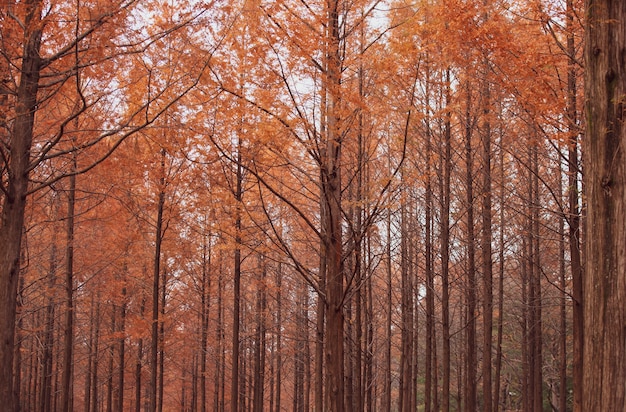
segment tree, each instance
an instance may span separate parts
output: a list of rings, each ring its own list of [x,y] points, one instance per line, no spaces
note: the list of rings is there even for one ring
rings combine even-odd
[[[623,124],[624,100],[626,93],[626,74],[622,60],[623,50],[626,45],[626,3],[601,0],[587,0],[586,5],[587,14],[585,50],[586,135],[583,140],[584,174],[587,203],[587,210],[583,296],[584,330],[583,368],[583,401],[582,410],[623,410],[626,400],[626,344],[626,253],[626,232],[622,226],[626,218],[626,129]]]
[[[3,304],[0,311],[0,401],[8,411],[18,407],[12,376],[15,341],[16,302],[20,263],[24,217],[28,195],[67,176],[83,173],[93,168],[117,148],[125,139],[152,122],[196,85],[198,72],[181,76],[156,86],[133,102],[131,111],[125,115],[120,113],[101,134],[81,133],[77,130],[71,131],[72,121],[82,116],[109,117],[102,111],[113,101],[108,98],[124,88],[99,87],[83,81],[81,74],[88,69],[102,76],[99,80],[103,82],[116,74],[111,68],[121,64],[130,56],[141,53],[155,43],[154,40],[174,32],[196,17],[193,13],[183,14],[183,19],[174,25],[150,35],[141,34],[133,38],[122,31],[126,26],[126,19],[137,4],[132,0],[93,5],[79,4],[68,9],[62,3],[45,12],[46,5],[41,0],[30,0],[22,4],[5,3],[0,10],[3,21],[3,67],[11,68],[12,79],[3,78],[2,111],[7,120],[2,134],[0,195],[2,203],[0,223],[0,287]],[[79,170],[56,170],[41,181],[31,182],[33,171],[57,158],[75,156],[79,152],[91,152],[94,159]],[[36,113],[50,107],[56,98],[63,100],[71,88],[74,92],[69,111],[56,118],[36,119]],[[80,137],[75,146],[66,144],[71,137]],[[96,47],[82,47],[89,40]],[[172,94],[165,96],[164,90],[171,90]],[[65,22],[62,30],[56,23]],[[17,49],[9,44],[20,45],[21,51]],[[127,41],[119,41],[123,35]],[[69,19],[74,25],[66,24]]]

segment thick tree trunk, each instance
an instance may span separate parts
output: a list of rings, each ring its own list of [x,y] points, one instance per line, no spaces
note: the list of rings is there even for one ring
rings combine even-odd
[[[20,256],[26,199],[28,189],[30,165],[30,153],[33,136],[33,129],[39,83],[41,60],[39,52],[41,43],[42,27],[40,23],[41,13],[41,0],[28,0],[25,5],[27,13],[24,23],[26,30],[19,84],[16,98],[15,115],[11,139],[9,168],[9,179],[2,207],[0,226],[0,303],[0,377],[0,405],[7,411],[19,410],[19,401],[14,394],[13,377],[17,289],[20,269]]]
[[[488,73],[490,66],[489,62],[486,58],[484,65],[485,70],[482,89],[483,109],[483,121],[481,137],[482,145],[481,155],[482,159],[482,201],[481,205],[482,225],[481,231],[482,285],[482,310],[483,330],[482,363],[483,412],[492,412],[492,364],[493,288],[492,244],[491,175],[491,149],[490,96],[490,85]]]
[[[339,2],[335,0],[327,3],[327,57],[326,81],[328,90],[327,129],[326,143],[322,167],[322,196],[326,206],[326,214],[323,224],[325,226],[323,243],[327,261],[326,284],[326,315],[324,355],[326,368],[326,394],[328,401],[325,410],[329,412],[344,412],[344,404],[344,286],[342,233],[341,182],[341,156],[342,140],[340,122],[341,93],[340,89],[341,65],[339,45]]]
[[[624,126],[624,97],[626,93],[626,66],[624,62],[624,51],[626,47],[626,2],[606,0],[587,0],[585,55],[586,76],[585,81],[587,125],[587,133],[583,143],[585,172],[584,176],[587,202],[587,239],[585,243],[584,297],[583,401],[582,411],[623,411],[626,403],[626,306],[626,232],[623,225],[626,220],[626,130]]]

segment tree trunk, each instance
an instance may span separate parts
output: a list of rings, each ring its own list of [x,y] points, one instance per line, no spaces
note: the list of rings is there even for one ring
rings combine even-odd
[[[504,160],[505,156],[503,136],[501,134],[500,139],[500,154],[499,158],[500,184],[499,202],[500,204],[499,218],[500,222],[499,239],[499,266],[498,289],[498,310],[495,367],[493,398],[493,406],[497,411],[506,409],[500,406],[500,385],[502,365],[503,351],[502,343],[503,339],[504,315],[504,287],[505,265],[505,239],[504,235],[505,231],[505,189],[506,181]]]
[[[166,300],[167,278],[167,267],[162,270],[160,298],[159,335],[159,360],[158,383],[158,395],[157,412],[162,412],[164,407],[164,379],[165,347],[165,316]],[[163,261],[167,262],[166,256]]]
[[[408,245],[411,241],[408,231],[409,224],[408,211],[408,207],[405,200],[401,205],[400,255],[401,289],[401,343],[398,404],[398,411],[403,412],[410,410],[411,406],[412,379],[413,329],[414,322],[413,309],[413,284],[409,267],[409,256]]]
[[[563,412],[567,411],[567,376],[568,372],[567,355],[568,340],[567,319],[567,302],[568,298],[567,289],[568,278],[567,280],[565,253],[565,217],[564,215],[559,218],[558,235],[559,233],[559,286],[561,290],[559,329],[558,355],[559,361],[558,411]],[[559,194],[562,199],[564,194],[563,187],[563,171],[562,164],[559,165]]]
[[[482,91],[483,107],[483,121],[481,137],[482,145],[482,202],[481,206],[482,224],[481,232],[482,282],[483,297],[482,302],[483,337],[482,356],[483,412],[492,412],[492,357],[493,293],[492,241],[491,178],[491,148],[490,97],[490,85],[488,73],[490,66],[489,61],[485,58],[484,69],[484,75]]]
[[[84,412],[90,412],[91,398],[91,384],[93,371],[94,357],[93,349],[94,343],[94,325],[96,321],[95,317],[95,306],[94,293],[92,290],[90,298],[90,313],[89,332],[88,345],[87,366],[87,370],[85,374],[84,407]],[[42,408],[42,412],[49,412],[49,408]]]
[[[532,295],[530,301],[531,305],[532,323],[532,335],[534,342],[532,347],[533,355],[533,363],[532,367],[533,373],[532,380],[533,384],[532,388],[534,401],[533,410],[537,411],[542,409],[543,401],[542,344],[543,346],[542,327],[542,300],[541,279],[542,275],[540,251],[540,231],[539,210],[541,206],[539,198],[539,182],[538,145],[534,144],[531,149],[532,151],[531,170],[532,169],[531,232],[531,243],[533,248],[531,265],[533,265],[531,284]]]
[[[16,97],[15,116],[10,144],[9,177],[2,207],[0,226],[0,303],[0,381],[0,403],[7,412],[19,409],[19,401],[15,395],[13,385],[14,341],[18,281],[20,269],[20,257],[23,227],[30,168],[30,153],[33,136],[33,129],[39,83],[41,60],[39,53],[42,35],[41,14],[41,0],[28,0],[25,5],[27,9],[24,25],[26,30],[19,84]]]
[[[266,268],[262,257],[259,257],[259,266],[260,274],[258,280],[259,281],[256,300],[256,329],[255,333],[254,364],[254,380],[253,403],[253,412],[262,412],[264,408],[265,362],[265,351],[266,347],[265,340],[265,327],[266,295],[265,286]]]
[[[91,412],[97,412],[98,410],[99,391],[98,390],[99,386],[98,377],[99,355],[100,324],[100,295],[98,294],[96,298],[95,321],[94,339],[93,350],[93,375],[91,381],[92,385],[91,392]]]
[[[580,238],[580,221],[578,181],[579,170],[578,158],[578,136],[577,91],[574,28],[574,22],[575,14],[573,0],[567,0],[566,9],[567,48],[569,54],[567,79],[568,83],[567,102],[568,133],[569,137],[568,152],[568,196],[569,210],[568,219],[569,233],[568,231],[572,285],[573,327],[572,371],[573,377],[573,412],[582,412],[583,371],[583,270],[581,261]]]
[[[435,290],[433,256],[433,202],[431,154],[432,150],[432,136],[430,120],[430,108],[427,104],[425,116],[426,139],[425,148],[425,212],[425,267],[426,287],[425,291],[426,309],[426,323],[425,378],[424,399],[425,403],[424,412],[437,411],[437,389],[438,383],[437,376],[436,347],[435,309]],[[431,98],[430,91],[430,75],[429,64],[426,65],[426,72],[425,95],[428,102]],[[402,412],[411,410],[406,408]],[[411,407],[409,402],[407,408]]]
[[[467,261],[467,283],[466,287],[467,323],[465,332],[466,354],[465,402],[464,407],[465,412],[473,412],[477,410],[477,396],[476,389],[477,383],[476,372],[477,366],[476,343],[476,308],[477,304],[475,262],[474,198],[473,191],[473,160],[471,138],[472,140],[471,93],[470,83],[466,83],[465,131],[466,197],[467,214],[466,233]]]
[[[324,246],[327,261],[326,284],[326,316],[325,339],[326,389],[328,400],[325,410],[329,412],[344,412],[344,302],[342,237],[341,178],[341,153],[342,141],[339,112],[341,103],[340,80],[341,74],[339,22],[339,2],[335,0],[327,2],[327,57],[326,81],[328,90],[327,135],[322,167],[322,196],[326,206],[326,215],[322,223],[325,227]]]
[[[585,81],[587,124],[587,133],[583,143],[583,153],[585,157],[585,185],[587,196],[587,239],[585,243],[584,294],[583,400],[582,411],[622,411],[626,402],[626,287],[626,232],[623,225],[626,220],[626,130],[623,125],[626,76],[624,61],[624,50],[626,46],[626,2],[603,0],[586,0],[586,6]]]
[[[385,330],[386,334],[385,347],[385,368],[384,389],[382,407],[383,411],[391,411],[392,399],[391,386],[392,376],[392,355],[391,351],[392,347],[392,307],[393,291],[392,248],[391,243],[392,223],[391,219],[392,213],[390,208],[387,212],[386,256],[386,281],[387,285],[386,298],[387,309]]]
[[[109,360],[107,375],[107,385],[106,408],[106,412],[113,412],[113,386],[114,364],[114,353],[115,345],[110,343],[108,350]],[[117,314],[117,309],[114,304],[110,306],[112,311],[111,320],[111,326],[110,333],[113,334],[117,331],[117,322],[116,318]]]
[[[211,250],[210,245],[211,239],[210,234],[203,236],[202,259],[201,299],[201,326],[200,371],[200,412],[206,412],[207,398],[206,378],[207,372],[207,351],[209,320],[209,309],[210,301],[209,297],[210,287],[210,277],[209,277],[211,257]]]
[[[276,375],[275,392],[276,390],[275,411],[277,412],[281,412],[281,399],[282,377],[282,321],[282,276],[283,278],[282,269],[282,265],[279,261],[278,265],[276,285],[277,291],[276,329]],[[270,407],[270,412],[275,412],[271,409]]]
[[[239,137],[237,152],[236,177],[235,199],[236,203],[235,230],[235,239],[233,285],[233,314],[232,333],[231,396],[231,411],[238,412],[240,408],[238,404],[242,389],[239,386],[240,377],[239,369],[240,345],[240,333],[241,281],[241,216],[242,186],[243,175],[242,164],[242,146],[241,137]]]
[[[452,164],[451,159],[451,115],[450,106],[451,102],[450,89],[450,69],[446,70],[446,80],[445,101],[446,109],[444,129],[443,156],[443,181],[441,211],[441,276],[442,282],[441,286],[442,294],[442,337],[443,341],[442,356],[443,379],[442,386],[442,412],[449,412],[450,408],[450,371],[451,367],[450,350],[450,327],[449,294],[449,267],[450,211],[450,185]]]
[[[155,251],[153,265],[152,314],[151,333],[150,370],[150,394],[149,411],[154,412],[157,410],[157,399],[158,389],[157,385],[158,365],[159,331],[159,306],[161,270],[160,264],[161,260],[161,247],[163,239],[163,216],[165,200],[165,159],[166,153],[163,148],[161,151],[161,176],[159,182],[159,188],[157,208],[157,217],[155,229]]]
[[[53,290],[55,289],[57,264],[56,231],[53,229],[51,244],[50,259],[50,263],[48,275],[48,286],[50,293],[47,304],[46,313],[42,367],[42,375],[41,396],[39,405],[42,412],[51,412],[52,388],[52,376],[53,358],[54,336],[54,321],[55,307]],[[89,385],[85,389],[89,394]],[[89,327],[93,327],[93,322],[91,322]],[[91,341],[89,349],[91,353]],[[90,372],[86,375],[90,378]],[[93,294],[92,296],[92,304],[93,302]],[[89,403],[87,397],[87,404]]]
[[[124,384],[125,362],[125,343],[126,333],[125,329],[126,317],[126,287],[122,286],[122,301],[120,311],[120,317],[119,330],[120,336],[118,340],[119,350],[118,357],[118,382],[116,390],[117,401],[116,408],[118,412],[124,412]],[[124,268],[124,278],[126,275],[126,268]]]
[[[135,369],[135,412],[140,412],[141,408],[142,401],[141,390],[141,378],[143,355],[143,338],[139,337],[137,345],[137,355]],[[143,319],[145,307],[145,296],[141,296],[140,312],[139,317]]]
[[[66,231],[67,238],[66,251],[65,284],[66,300],[65,326],[64,341],[65,345],[64,350],[63,373],[61,411],[66,412],[70,412],[72,409],[73,384],[72,380],[73,360],[74,326],[74,299],[73,295],[74,283],[73,279],[74,247],[75,212],[76,174],[71,174],[69,178],[67,226]],[[75,154],[72,161],[73,173],[76,169],[77,165]]]

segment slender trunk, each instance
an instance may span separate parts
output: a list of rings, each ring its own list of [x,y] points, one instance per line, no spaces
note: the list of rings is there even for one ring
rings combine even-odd
[[[242,166],[241,140],[239,140],[237,149],[236,180],[235,198],[237,210],[235,220],[235,248],[234,253],[233,308],[232,338],[231,393],[231,411],[236,412],[240,410],[238,404],[242,389],[239,387],[240,381],[239,363],[240,353],[240,331],[241,269],[241,211],[243,171]]]
[[[530,323],[529,296],[530,262],[530,258],[528,236],[524,235],[522,238],[522,261],[521,265],[522,299],[522,319],[521,323],[522,341],[522,375],[521,392],[526,395],[522,397],[522,408],[523,412],[531,412],[532,398],[532,393],[529,388],[530,382],[530,358],[531,348],[530,329],[529,325]],[[527,225],[525,231],[531,233]]]
[[[54,338],[54,320],[55,308],[53,291],[55,291],[57,263],[56,230],[53,229],[51,244],[50,259],[50,264],[48,274],[48,286],[50,293],[47,304],[46,313],[42,367],[42,379],[40,401],[39,405],[42,412],[51,412],[51,401],[53,356]],[[87,385],[87,395],[89,392],[89,385]],[[90,323],[90,328],[93,329],[93,323]],[[87,377],[89,378],[91,374],[88,372]],[[91,350],[91,341],[90,343],[90,352]],[[92,296],[92,304],[93,302],[93,294]]]
[[[366,313],[365,322],[367,326],[366,333],[365,358],[365,375],[364,379],[365,385],[365,402],[367,412],[371,412],[375,411],[374,376],[374,314],[373,283],[372,278],[370,257],[373,256],[371,244],[371,237],[368,235],[366,239],[367,251],[366,255],[367,263],[365,266],[367,268],[366,297]],[[367,179],[366,185],[369,183],[369,179]]]
[[[385,330],[386,334],[385,347],[385,368],[384,391],[384,395],[382,407],[383,411],[391,411],[392,397],[391,391],[392,369],[392,357],[391,353],[392,345],[392,310],[393,294],[392,263],[391,240],[392,225],[391,218],[392,213],[390,208],[387,213],[386,265],[387,301],[386,307],[387,309]]]
[[[22,236],[30,167],[30,153],[33,136],[34,117],[37,106],[41,60],[39,52],[42,38],[41,12],[42,0],[30,0],[26,2],[26,17],[24,21],[25,36],[19,85],[16,98],[15,115],[9,152],[11,157],[7,166],[9,178],[3,200],[0,223],[0,303],[0,372],[0,403],[6,411],[19,411],[19,403],[13,385],[13,369],[14,359],[16,310]]]
[[[164,405],[164,372],[165,350],[165,319],[166,297],[167,275],[167,267],[162,270],[162,276],[160,296],[160,301],[159,332],[159,336],[158,340],[159,344],[159,355],[158,388],[158,395],[157,412],[162,412]],[[163,261],[168,261],[165,257]]]
[[[211,239],[209,234],[207,242],[207,236],[203,236],[202,259],[201,301],[201,337],[200,360],[200,412],[206,412],[207,398],[206,378],[207,372],[207,352],[209,320],[209,302],[210,280],[209,276],[210,264],[210,241]]]
[[[124,385],[125,363],[125,345],[126,333],[125,329],[126,317],[126,295],[127,291],[125,285],[122,288],[122,301],[120,309],[120,318],[119,329],[120,337],[118,341],[119,358],[118,359],[118,370],[117,399],[116,411],[120,412],[124,412]],[[125,267],[123,271],[126,271]]]
[[[135,412],[140,412],[141,408],[142,400],[141,392],[142,382],[141,376],[142,372],[143,348],[143,338],[139,337],[137,345],[137,354],[135,368]],[[142,296],[141,300],[140,309],[140,318],[143,318],[144,314],[145,306],[145,296]]]
[[[482,316],[483,324],[482,376],[483,394],[483,412],[492,412],[492,347],[493,303],[492,244],[492,229],[491,192],[491,147],[490,100],[490,84],[488,78],[489,63],[487,60],[484,65],[485,75],[482,94],[483,102],[483,124],[481,136],[482,140],[482,209],[481,250],[482,254],[483,288]]]
[[[265,318],[266,306],[265,283],[266,271],[265,264],[262,257],[259,257],[260,274],[259,279],[259,285],[257,290],[256,317],[256,323],[254,357],[254,374],[253,407],[253,412],[261,412],[264,410],[265,360]]]
[[[66,235],[67,235],[65,278],[66,306],[64,343],[65,341],[63,368],[63,374],[61,411],[70,412],[72,409],[73,385],[72,381],[74,328],[74,299],[73,294],[74,284],[73,280],[74,246],[75,212],[76,175],[71,174],[69,178],[68,199],[68,209]],[[76,158],[74,155],[72,166],[75,172],[77,165]]]
[[[559,344],[559,368],[558,401],[559,399],[558,412],[567,412],[567,376],[568,372],[567,357],[568,338],[567,321],[567,302],[568,298],[567,289],[567,278],[565,254],[565,216],[560,216],[558,230],[559,238],[559,286],[562,292],[560,301]],[[563,170],[561,162],[559,168],[559,193],[562,199],[564,194],[563,187]]]
[[[412,348],[413,336],[413,292],[411,274],[409,270],[409,256],[408,245],[411,241],[408,232],[408,214],[406,202],[401,203],[401,215],[400,266],[402,291],[401,294],[401,343],[400,364],[399,383],[398,410],[404,412],[411,409],[412,375],[412,363],[411,359],[413,354]]]
[[[152,313],[151,336],[150,367],[150,393],[149,412],[155,412],[157,409],[157,399],[158,389],[157,385],[158,369],[159,328],[159,306],[161,270],[161,247],[163,239],[163,216],[165,200],[165,159],[166,153],[163,148],[161,151],[161,176],[159,182],[159,190],[157,208],[157,217],[155,231],[155,250],[153,268]]]
[[[311,360],[310,339],[309,335],[310,331],[310,322],[308,309],[310,304],[308,286],[304,290],[304,331],[303,335],[304,339],[304,348],[303,352],[305,361],[304,364],[304,412],[310,412],[311,377]]]
[[[276,390],[275,412],[281,412],[281,410],[282,367],[282,323],[282,276],[283,278],[282,269],[282,264],[278,263],[276,286],[277,290],[277,304],[276,321],[277,325],[276,342]],[[270,407],[270,412],[274,412],[271,408]]]
[[[214,389],[213,412],[222,412],[224,409],[224,383],[225,379],[224,374],[224,365],[225,361],[224,346],[223,308],[223,301],[222,297],[223,293],[223,284],[221,275],[218,276],[217,295],[217,324],[215,330],[216,335],[215,338],[217,345],[218,351],[214,377]],[[218,273],[221,273],[221,263],[220,265]]]
[[[441,274],[442,282],[441,286],[442,292],[442,337],[443,341],[442,356],[443,377],[442,398],[442,412],[449,412],[450,408],[450,370],[451,366],[450,351],[450,324],[449,301],[449,256],[450,222],[450,178],[452,166],[451,157],[451,118],[452,114],[449,107],[451,103],[450,76],[450,68],[446,72],[446,87],[445,96],[446,112],[444,130],[444,140],[443,144],[444,148],[443,159],[443,193],[441,209]]]
[[[465,412],[473,412],[477,410],[477,395],[476,391],[477,381],[476,372],[477,366],[476,343],[476,309],[477,303],[475,250],[474,235],[475,237],[474,222],[473,170],[473,160],[471,138],[472,140],[471,94],[469,82],[466,86],[465,134],[466,193],[467,221],[466,225],[467,269],[466,301],[467,309],[467,325],[465,331],[466,353],[465,408]]]
[[[94,325],[96,321],[94,317],[95,313],[95,306],[94,293],[92,290],[90,298],[90,313],[89,332],[88,345],[87,366],[87,370],[85,376],[85,385],[84,408],[84,412],[90,412],[91,398],[91,383],[93,370],[94,358],[93,348],[94,342]],[[49,412],[49,408],[42,408],[42,412]]]
[[[534,342],[533,351],[533,393],[534,405],[532,410],[537,411],[542,409],[543,401],[542,345],[543,341],[542,332],[542,302],[541,279],[542,275],[540,253],[539,193],[539,181],[538,146],[534,145],[532,149],[532,166],[533,170],[532,181],[533,190],[532,191],[533,197],[531,202],[532,208],[532,229],[533,260],[532,264],[534,267],[533,273],[534,275],[531,280],[532,284],[533,295],[531,300],[533,319],[532,325]]]
[[[567,0],[566,7],[567,47],[569,56],[567,79],[568,83],[567,104],[568,132],[569,136],[568,149],[568,203],[569,211],[568,215],[570,264],[572,282],[573,330],[572,364],[573,384],[573,412],[583,412],[582,406],[583,382],[583,344],[584,340],[583,319],[583,269],[581,260],[579,194],[578,188],[579,182],[578,134],[577,93],[574,28],[575,13],[573,0]]]
[[[502,364],[503,352],[502,344],[503,340],[504,312],[504,285],[505,263],[504,243],[505,221],[505,191],[504,144],[503,137],[500,135],[500,154],[499,158],[500,180],[500,186],[499,201],[500,205],[499,218],[500,222],[499,239],[499,266],[498,289],[498,306],[497,333],[495,367],[494,385],[493,396],[494,397],[493,406],[496,411],[505,409],[500,407],[500,385]]]
[[[96,302],[95,317],[94,316],[95,324],[94,338],[93,351],[93,372],[91,394],[91,412],[98,412],[99,390],[98,392],[99,385],[98,378],[99,356],[99,349],[100,327],[100,296],[98,292],[96,299],[98,301]]]
[[[106,412],[113,412],[113,386],[114,364],[114,345],[110,345],[108,349],[109,360],[107,378],[107,387],[106,408]],[[116,316],[117,308],[113,303],[112,307],[111,326],[110,333],[112,334],[116,332]]]

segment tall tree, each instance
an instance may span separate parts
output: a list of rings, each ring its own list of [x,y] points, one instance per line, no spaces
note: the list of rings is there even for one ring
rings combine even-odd
[[[132,0],[118,0],[113,2],[84,5],[80,2],[71,5],[59,4],[52,6],[41,0],[30,0],[23,3],[6,2],[1,5],[2,27],[2,67],[8,67],[12,73],[10,81],[3,73],[2,116],[11,113],[11,121],[3,126],[1,157],[0,200],[2,204],[0,223],[0,296],[4,304],[0,308],[0,401],[9,412],[17,408],[17,397],[12,384],[12,376],[15,340],[16,302],[23,228],[27,199],[31,194],[70,175],[89,171],[107,157],[127,138],[151,123],[196,85],[197,73],[169,79],[158,85],[150,84],[152,90],[138,94],[128,113],[109,111],[112,97],[119,103],[120,93],[128,90],[129,86],[112,80],[117,70],[112,69],[157,44],[151,40],[173,34],[177,28],[186,26],[196,16],[187,14],[180,22],[151,34],[123,32],[137,3]],[[49,167],[54,160],[71,157],[76,152],[91,152],[90,160],[74,171],[59,167]],[[84,133],[72,129],[72,121],[82,116],[91,120],[107,118],[100,126],[86,128]],[[97,84],[82,81],[78,74],[88,68],[98,79]],[[76,146],[68,145],[68,134],[79,138]],[[42,167],[48,167],[37,180],[31,179]],[[36,117],[36,113],[46,110],[56,115]],[[172,90],[171,95],[162,94],[166,90]],[[89,18],[83,19],[84,13],[89,13]]]
[[[626,218],[626,129],[623,124],[623,97],[626,93],[626,74],[623,62],[623,51],[626,46],[626,3],[607,0],[586,0],[585,84],[587,124],[583,148],[585,170],[584,179],[587,196],[587,211],[584,276],[584,300],[583,399],[582,410],[623,410],[626,400],[626,307],[626,233],[622,225]]]

